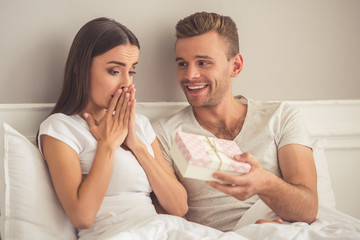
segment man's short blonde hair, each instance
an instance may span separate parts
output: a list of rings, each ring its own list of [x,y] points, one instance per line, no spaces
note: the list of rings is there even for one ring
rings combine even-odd
[[[221,15],[214,13],[201,12],[197,12],[179,21],[176,26],[176,35],[177,39],[186,38],[197,36],[208,32],[215,31],[223,38],[228,45],[226,54],[228,61],[239,52],[239,44],[238,33],[236,25],[234,21],[230,17]]]

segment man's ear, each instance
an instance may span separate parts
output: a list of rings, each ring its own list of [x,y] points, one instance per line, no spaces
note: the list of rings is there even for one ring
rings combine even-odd
[[[232,78],[237,77],[240,73],[242,69],[243,65],[243,58],[241,54],[239,53],[237,54],[233,57],[231,61],[233,62],[233,67],[231,75]]]

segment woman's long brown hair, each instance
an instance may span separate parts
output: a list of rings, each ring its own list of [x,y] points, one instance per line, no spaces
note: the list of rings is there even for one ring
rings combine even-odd
[[[68,115],[73,115],[78,113],[85,109],[87,103],[89,98],[90,88],[90,71],[93,57],[100,55],[119,45],[127,44],[136,45],[140,50],[140,46],[137,38],[129,29],[112,19],[102,17],[93,20],[85,24],[79,31],[75,37],[69,52],[65,68],[64,80],[61,93],[51,114],[58,113],[62,113]]]

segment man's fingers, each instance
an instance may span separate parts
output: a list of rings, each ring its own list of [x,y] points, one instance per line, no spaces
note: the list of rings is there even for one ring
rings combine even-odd
[[[214,174],[213,172],[213,177],[222,181],[228,184],[237,185],[241,185],[246,184],[245,179],[246,181],[245,175],[241,176],[241,180],[240,177],[239,179],[240,173],[239,176],[234,176],[227,174],[219,172],[215,172]]]
[[[237,193],[240,190],[235,188],[239,187],[237,186],[229,184],[224,184],[213,181],[207,181],[206,183],[217,190],[229,195],[233,195]]]
[[[272,220],[260,219],[255,222],[256,224],[271,223],[284,224],[283,220],[279,218],[277,219]]]

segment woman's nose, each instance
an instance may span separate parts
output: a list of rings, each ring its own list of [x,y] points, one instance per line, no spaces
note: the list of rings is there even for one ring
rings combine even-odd
[[[124,76],[123,77],[123,78],[121,82],[120,83],[120,87],[128,87],[132,82],[132,77],[127,74]]]

